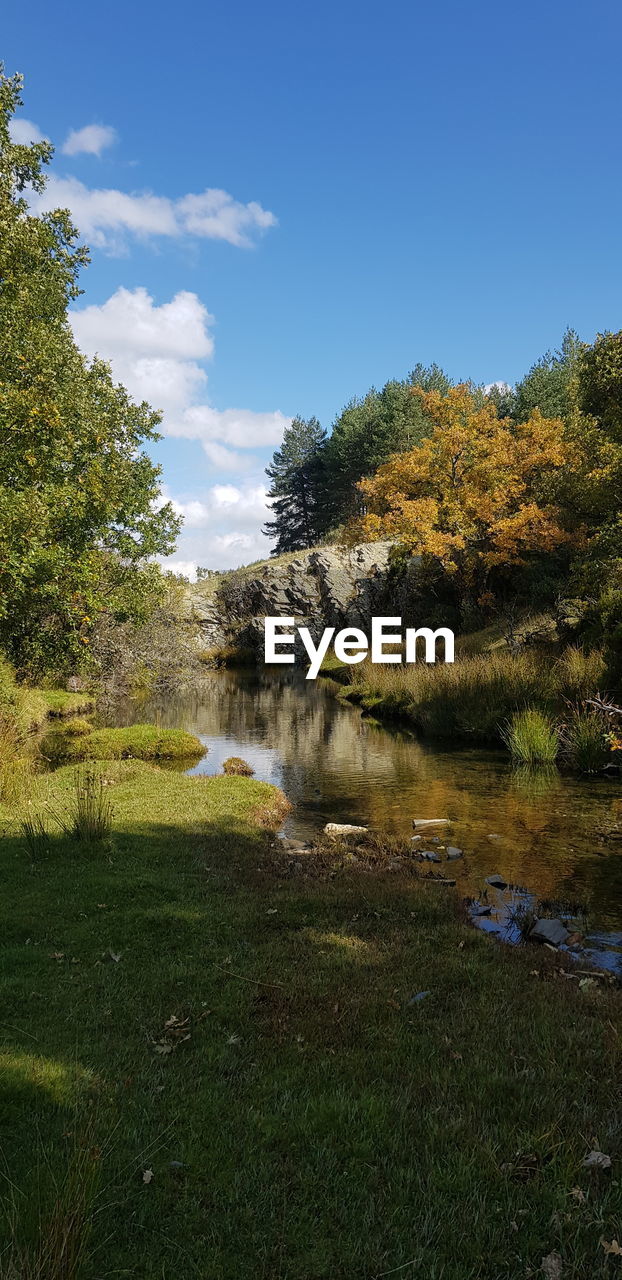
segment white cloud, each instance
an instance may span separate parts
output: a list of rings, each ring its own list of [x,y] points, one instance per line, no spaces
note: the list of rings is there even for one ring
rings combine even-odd
[[[64,143],[62,149],[63,153],[70,156],[84,153],[99,157],[104,149],[112,145],[117,139],[116,130],[110,126],[104,126],[96,124],[90,124],[78,130],[71,130]]]
[[[501,393],[505,393],[511,391],[511,385],[501,379],[484,386],[484,393],[487,397],[493,389],[498,389]]]
[[[211,357],[214,345],[210,330],[214,320],[195,293],[179,292],[170,302],[157,305],[145,288],[133,290],[120,288],[104,303],[70,311],[70,318],[78,346],[89,356],[97,354],[110,361],[115,375],[138,400],[145,399],[165,414],[163,429],[166,435],[200,441],[211,462],[223,469],[244,470],[244,459],[235,451],[278,446],[290,420],[280,412],[260,412],[244,409],[219,410],[206,403],[195,403],[198,397],[205,394],[208,378],[199,361]]]
[[[94,246],[116,255],[126,250],[128,238],[135,237],[143,239],[160,236],[175,238],[190,236],[222,240],[239,247],[251,247],[254,235],[278,224],[276,217],[256,202],[241,203],[221,189],[208,189],[197,195],[187,195],[175,200],[148,192],[129,194],[116,189],[93,189],[72,177],[62,177],[52,174],[43,193],[31,196],[31,204],[38,213],[60,207],[68,208],[80,232]]]
[[[48,140],[36,124],[24,118],[13,118],[9,124],[9,132],[12,142],[19,145],[28,145]]]
[[[206,396],[207,376],[201,362],[213,354],[212,317],[194,292],[179,292],[170,301],[158,305],[144,287],[131,290],[120,288],[105,302],[69,312],[78,345],[89,356],[97,354],[110,361],[114,376],[124,383],[133,396],[145,400],[164,411],[162,430],[165,435],[200,442],[207,459],[221,474],[223,479],[202,490],[179,498],[165,493],[162,500],[171,500],[176,511],[185,521],[175,559],[163,564],[227,568],[267,556],[271,546],[260,530],[271,514],[262,473],[266,458],[253,451],[279,445],[290,419],[278,411],[265,413],[244,409],[217,410],[199,398]],[[228,478],[234,472],[246,472],[244,479],[233,483]]]

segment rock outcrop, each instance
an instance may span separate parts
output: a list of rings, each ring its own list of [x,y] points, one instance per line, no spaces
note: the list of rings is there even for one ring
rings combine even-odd
[[[371,616],[383,612],[383,600],[388,604],[388,585],[390,542],[376,542],[351,548],[333,547],[316,548],[202,581],[188,587],[186,598],[187,619],[199,629],[200,647],[207,652],[227,649],[231,646],[259,650],[263,645],[265,616],[287,616],[295,618],[295,626],[306,625],[316,640],[326,626],[342,627],[349,625],[368,629]]]

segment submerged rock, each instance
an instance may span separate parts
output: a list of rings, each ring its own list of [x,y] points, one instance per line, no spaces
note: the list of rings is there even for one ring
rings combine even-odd
[[[442,825],[450,825],[450,820],[446,818],[418,818],[413,820],[413,828],[416,830]]]
[[[560,919],[541,919],[536,921],[529,933],[529,940],[546,943],[554,947],[558,947],[566,942],[569,936],[569,932]]]
[[[486,883],[490,886],[502,890],[508,888],[508,882],[501,876],[497,874],[486,877]]]
[[[350,824],[342,824],[331,822],[325,825],[324,830],[325,834],[332,838],[343,838],[356,837],[367,834],[368,828],[363,826],[359,826]]]

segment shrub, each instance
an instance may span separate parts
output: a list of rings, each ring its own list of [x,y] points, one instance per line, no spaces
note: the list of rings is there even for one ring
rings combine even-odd
[[[605,736],[605,726],[602,716],[595,710],[577,707],[573,709],[562,727],[561,738],[564,759],[572,767],[582,772],[593,773],[602,769],[610,757],[610,748]]]
[[[511,720],[502,730],[502,735],[511,753],[513,759],[520,764],[550,764],[555,761],[559,748],[559,730],[550,717],[535,707],[528,707],[514,715]]]
[[[223,772],[228,775],[249,777],[254,775],[255,771],[246,761],[239,757],[231,757],[223,762]]]

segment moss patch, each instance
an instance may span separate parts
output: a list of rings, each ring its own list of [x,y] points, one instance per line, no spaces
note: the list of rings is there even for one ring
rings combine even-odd
[[[119,728],[104,728],[86,732],[74,733],[70,725],[49,733],[42,744],[42,754],[54,764],[92,760],[114,760],[128,758],[140,760],[190,760],[200,758],[207,750],[196,736],[181,730],[163,730],[151,724],[141,724]]]

